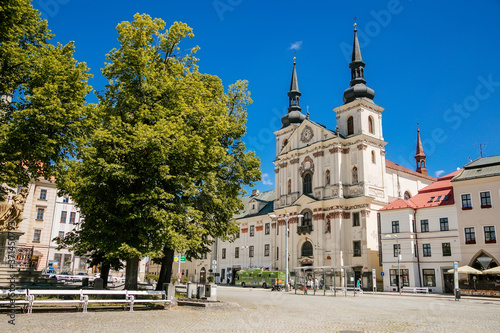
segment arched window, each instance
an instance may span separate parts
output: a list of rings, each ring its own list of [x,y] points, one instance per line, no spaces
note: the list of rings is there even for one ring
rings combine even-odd
[[[288,139],[285,139],[283,142],[282,150],[288,143]]]
[[[291,179],[289,179],[288,182],[288,194],[291,194]]]
[[[302,213],[303,217],[302,218],[302,226],[311,226],[312,224],[312,215],[311,211],[305,211],[303,212]]]
[[[326,179],[325,181],[326,185],[330,185],[330,172],[328,169],[326,172]]]
[[[302,245],[301,254],[301,256],[304,257],[312,257],[313,255],[313,247],[311,242],[307,241]]]
[[[404,200],[409,200],[411,197],[411,195],[409,191],[405,191],[404,196]]]
[[[352,182],[353,184],[357,184],[358,182],[358,172],[357,167],[353,167],[352,172]]]
[[[368,125],[369,133],[374,134],[374,121],[372,116],[369,116],[368,121]]]
[[[347,135],[355,134],[354,133],[354,127],[353,118],[351,115],[347,120]]]
[[[376,163],[376,159],[375,152],[374,150],[371,151],[372,163]]]
[[[310,172],[306,172],[303,177],[303,194],[308,194],[312,193],[312,175]]]

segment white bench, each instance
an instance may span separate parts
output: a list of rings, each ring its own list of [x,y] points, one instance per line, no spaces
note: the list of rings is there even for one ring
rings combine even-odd
[[[133,311],[134,303],[158,303],[163,304],[164,308],[168,304],[171,309],[171,300],[166,299],[165,291],[139,291],[117,290],[66,290],[58,289],[44,290],[28,289],[14,291],[15,295],[25,296],[25,300],[15,300],[14,304],[20,304],[27,305],[27,312],[32,314],[33,305],[42,304],[76,304],[83,307],[83,311],[85,314],[89,303],[122,303],[129,306],[130,311]],[[65,300],[59,299],[36,299],[37,296],[62,296],[60,295],[78,296],[78,299]],[[103,295],[110,296],[123,296],[123,298],[114,299],[98,297]],[[7,290],[1,290],[0,295],[13,295]],[[147,296],[161,296],[161,299],[152,298],[142,299]],[[0,301],[0,304],[12,304],[10,300]],[[97,296],[96,300],[93,298],[89,299],[89,296]]]
[[[0,300],[0,306],[3,305],[10,307],[14,307],[17,305],[22,305],[24,306],[28,304],[27,298],[26,297],[27,293],[27,289],[17,290],[12,290],[0,289],[0,297],[7,297],[10,299],[4,300]],[[24,299],[19,299],[17,298],[21,297]]]
[[[420,292],[423,293],[427,293],[429,292],[429,288],[425,287],[402,287],[401,290],[401,292],[411,292],[416,293]]]

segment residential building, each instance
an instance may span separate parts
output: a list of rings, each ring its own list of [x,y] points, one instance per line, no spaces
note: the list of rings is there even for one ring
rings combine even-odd
[[[453,262],[461,260],[458,223],[452,184],[451,179],[460,172],[458,171],[440,178],[434,183],[420,190],[418,194],[406,200],[399,199],[389,204],[380,210],[381,236],[381,251],[384,276],[383,280],[384,291],[397,291],[399,286],[428,287],[433,293],[453,292],[453,275],[446,272],[453,267]]]

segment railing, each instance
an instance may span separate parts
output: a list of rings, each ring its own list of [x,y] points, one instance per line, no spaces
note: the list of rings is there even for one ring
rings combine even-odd
[[[297,226],[297,232],[299,235],[302,234],[308,234],[312,232],[313,230],[313,226],[311,225],[306,225],[302,226]]]

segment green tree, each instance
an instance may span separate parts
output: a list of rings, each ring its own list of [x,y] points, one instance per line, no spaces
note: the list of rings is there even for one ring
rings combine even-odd
[[[65,245],[105,254],[106,260],[123,259],[127,261],[126,288],[135,288],[138,258],[148,255],[154,258],[173,257],[173,251],[186,251],[192,256],[205,251],[214,237],[228,238],[238,229],[232,217],[242,206],[239,196],[243,193],[242,185],[252,184],[260,178],[260,161],[253,153],[247,152],[241,140],[246,130],[246,105],[251,102],[246,81],[238,81],[225,92],[221,81],[217,76],[199,73],[195,54],[199,47],[192,47],[186,52],[180,50],[180,44],[186,37],[193,38],[192,29],[183,23],[176,22],[167,30],[163,20],[136,14],[133,22],[122,22],[117,26],[119,48],[111,50],[107,57],[108,61],[102,71],[109,83],[99,97],[99,105],[96,110],[100,123],[80,151],[77,161],[69,161],[67,170],[61,177],[60,186],[75,199],[85,219],[79,231],[69,235],[64,241]]]
[[[91,110],[85,107],[85,97],[92,89],[87,83],[90,76],[85,63],[79,63],[73,58],[74,48],[73,43],[52,45],[48,42],[52,37],[45,21],[40,18],[40,13],[33,8],[30,0],[4,0],[0,4],[0,182],[12,186],[27,185],[30,180],[42,176],[48,178],[53,175],[58,164],[69,157],[74,156],[77,141],[84,135],[86,121]]]

